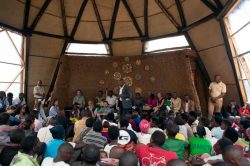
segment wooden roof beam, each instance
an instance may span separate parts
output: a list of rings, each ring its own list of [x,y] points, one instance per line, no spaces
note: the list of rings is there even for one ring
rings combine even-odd
[[[123,3],[132,21],[140,37],[144,36],[143,35],[142,31],[139,26],[135,17],[126,0],[122,0]]]
[[[29,15],[30,9],[31,0],[26,0],[25,5],[24,16],[23,25],[23,29],[26,30],[28,26]]]
[[[67,27],[66,18],[65,9],[65,5],[64,0],[60,0],[61,11],[62,19],[63,29],[65,37],[66,36],[68,36]]]
[[[40,19],[49,5],[52,0],[46,0],[42,6],[41,9],[35,18],[30,27],[30,31],[32,32],[34,30]]]
[[[148,34],[148,0],[144,0],[144,26],[145,36],[147,39],[149,35]]]
[[[109,40],[112,40],[114,31],[115,25],[116,20],[119,7],[120,1],[121,0],[116,0],[113,13],[110,27],[109,34]]]
[[[182,27],[186,27],[186,21],[183,8],[181,3],[180,0],[175,0],[177,8],[180,18],[182,25]]]
[[[179,24],[171,14],[171,13],[168,12],[168,11],[160,0],[155,0],[156,3],[160,8],[165,15],[177,29],[178,30],[182,29],[181,28],[181,26]]]
[[[213,6],[215,5],[210,2],[211,1],[205,0],[201,0],[207,7],[217,15],[220,11],[216,6]]]

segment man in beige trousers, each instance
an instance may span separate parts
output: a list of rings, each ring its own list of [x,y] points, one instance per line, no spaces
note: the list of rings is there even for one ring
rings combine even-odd
[[[219,75],[215,75],[214,80],[214,81],[210,83],[209,90],[208,110],[208,117],[211,121],[214,111],[217,112],[221,112],[221,110],[223,103],[223,97],[225,96],[226,92],[226,86],[221,80],[221,76]]]

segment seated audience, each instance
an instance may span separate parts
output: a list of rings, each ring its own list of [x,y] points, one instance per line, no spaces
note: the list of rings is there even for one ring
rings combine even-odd
[[[154,94],[152,94],[154,93],[150,94],[149,98],[146,100],[146,104],[152,108],[156,107],[157,105],[157,99],[156,99]]]
[[[189,115],[188,113],[185,113],[181,114],[182,118],[185,122],[185,124],[187,131],[188,140],[190,139],[188,138],[195,136],[193,134],[193,130],[192,129],[188,123]]]
[[[198,125],[199,123],[198,116],[197,112],[193,111],[191,111],[190,113],[189,111],[189,116],[188,123],[192,129],[194,132],[194,130]]]
[[[140,122],[139,127],[141,132],[138,132],[137,135],[138,139],[138,143],[145,144],[146,146],[149,142],[150,143],[151,134],[148,134],[148,131],[150,127],[150,123],[146,120],[144,119]]]
[[[56,166],[54,165],[63,166],[69,166],[69,164],[67,164],[73,155],[74,150],[71,144],[67,143],[64,143],[60,145],[58,149],[58,152],[55,158],[47,157],[44,159],[41,165],[42,166],[53,166],[51,165]]]
[[[16,108],[21,107],[26,105],[26,101],[24,97],[24,93],[19,93],[19,96],[13,100],[12,106],[13,104]]]
[[[130,152],[126,152],[124,153],[123,153],[119,159],[119,166],[138,166],[139,162],[137,157],[134,153]]]
[[[104,100],[105,102],[105,96],[102,90],[99,90],[97,95],[95,99],[96,105],[97,107],[101,106],[101,104]]]
[[[55,118],[51,118],[49,121],[48,126],[44,127],[43,127],[38,131],[37,136],[39,138],[40,142],[49,143],[47,142],[53,139],[50,129],[57,125],[57,119]]]
[[[211,154],[212,146],[211,142],[205,138],[206,134],[206,132],[204,127],[199,125],[198,127],[197,125],[197,130],[196,128],[197,133],[195,133],[195,137],[191,137],[189,140],[190,148],[190,154],[193,155],[201,155],[207,153],[207,154]]]
[[[82,142],[84,137],[92,130],[93,125],[94,121],[93,118],[88,118],[86,121],[86,128],[85,129],[81,129],[80,134],[79,140],[76,140],[76,142]]]
[[[56,98],[53,102],[53,104],[50,109],[49,112],[49,118],[56,117],[58,113],[59,109],[59,104],[57,99]]]
[[[77,142],[75,141],[80,139],[79,138],[81,130],[86,128],[86,122],[87,118],[91,117],[91,113],[87,111],[83,111],[82,114],[82,115],[81,119],[75,122],[74,127],[74,133],[73,142]]]
[[[165,103],[165,99],[164,98],[160,92],[158,92],[157,95],[157,106],[153,108],[154,110],[154,112],[159,111],[165,111],[166,109]]]
[[[133,100],[133,106],[135,106],[135,108],[139,108],[139,110],[142,110],[143,106],[144,104],[145,106],[145,100],[138,91],[135,95],[135,98]]]
[[[111,110],[109,106],[108,105],[107,101],[105,101],[99,106],[102,106],[98,109],[97,107],[94,113],[95,117],[96,115],[100,121],[104,115],[105,116],[109,113],[111,113]]]
[[[104,150],[107,154],[108,158],[112,158],[119,159],[121,155],[122,155],[124,151],[123,148],[119,147],[118,144],[119,132],[119,128],[116,126],[110,126],[108,129],[108,134],[111,141],[111,142],[104,147]]]
[[[86,144],[93,144],[97,146],[98,148],[103,149],[106,143],[107,143],[107,139],[104,137],[103,137],[101,133],[103,128],[102,125],[100,121],[97,121],[93,123],[93,130],[91,130],[85,135],[86,136],[82,138],[82,142]]]
[[[82,94],[82,91],[81,90],[77,90],[76,93],[76,95],[73,99],[73,105],[77,105],[77,107],[82,108],[86,107],[85,106],[85,98]]]
[[[26,138],[25,136],[21,143],[21,150],[15,155],[10,164],[10,166],[39,166],[38,162],[36,157],[38,152],[40,151],[40,144],[39,139],[35,136],[27,136]]]
[[[108,96],[107,94],[106,101],[107,101],[109,106],[111,107],[109,108],[115,109],[116,107],[117,97],[114,95],[112,90],[108,91]]]
[[[163,132],[159,131],[155,131],[152,135],[151,137],[150,144],[146,145],[141,144],[137,146],[136,150],[136,154],[140,161],[141,165],[146,166],[152,165],[165,166],[169,161],[173,159],[177,159],[177,156],[175,152],[167,151],[163,149],[162,148],[163,145],[165,141],[165,136]]]
[[[3,144],[5,144],[10,141],[9,138],[9,132],[13,130],[14,129],[16,128],[11,126],[8,123],[10,115],[6,113],[1,113],[0,116],[0,145]]]
[[[58,124],[63,126],[66,131],[72,124],[72,121],[68,119],[65,115],[65,111],[64,110],[60,110],[58,113],[58,116],[55,118],[57,118],[57,122]]]
[[[105,119],[103,119],[103,124],[106,120],[108,122],[111,127],[112,125],[115,126],[117,126],[116,122],[115,124],[115,117],[114,113],[110,112],[112,113],[108,113]]]
[[[230,163],[234,166],[246,166],[250,164],[250,163],[245,157],[244,159],[243,152],[243,151],[236,147],[232,145],[225,147],[222,152],[223,160]]]
[[[181,111],[182,113],[185,112],[195,111],[195,105],[193,99],[192,101],[188,95],[186,95],[185,94],[184,99],[182,103]]]
[[[25,132],[25,136],[29,136],[36,135],[35,130],[34,132],[35,126],[34,121],[35,121],[34,117],[30,116],[28,117],[27,118],[22,125],[22,129],[23,128]]]
[[[244,107],[239,108],[238,113],[238,115],[242,117],[243,116],[248,117],[249,119],[250,115],[250,103],[248,103],[250,102],[246,103]]]
[[[188,141],[188,137],[187,130],[185,123],[185,119],[184,121],[181,116],[177,116],[175,119],[175,124],[178,125],[179,129],[179,131],[177,131],[185,137],[185,141]]]
[[[171,109],[171,102],[172,94],[171,93],[167,93],[166,95],[165,102],[166,107],[169,112]]]
[[[171,102],[171,109],[175,112],[177,112],[181,110],[181,103],[182,103],[180,98],[178,97],[176,92],[175,91],[172,95]]]
[[[13,104],[13,93],[9,92],[8,94],[7,92],[7,99],[10,106],[14,105]]]
[[[101,133],[103,137],[104,136],[107,140],[107,143],[110,143],[111,140],[110,140],[108,132],[108,127],[109,129],[110,125],[108,121],[104,121],[103,124],[103,128]]]
[[[148,131],[148,134],[152,134],[156,131],[160,131],[163,132],[163,130],[158,127],[158,118],[156,117],[152,117],[150,120],[150,127]]]
[[[177,139],[176,140],[176,136],[179,130],[179,126],[178,126],[174,124],[167,126],[167,134],[168,138],[165,141],[163,146],[161,147],[164,149],[168,151],[171,151],[176,152],[177,155],[179,160],[184,160],[184,156],[185,150],[187,147],[187,143],[184,141]]]
[[[231,101],[229,105],[228,106],[227,105],[225,109],[226,113],[227,113],[231,114],[229,115],[234,117],[239,115],[238,114],[239,107],[236,101]]]
[[[91,114],[92,118],[94,118],[94,113],[95,109],[96,109],[93,101],[91,100],[89,100],[88,103],[87,108],[86,106],[85,111],[89,111]]]
[[[135,109],[134,111],[133,109],[132,116],[132,120],[134,121],[135,125],[135,129],[134,130],[138,132],[139,132],[139,125],[141,121],[141,116],[139,114],[139,109]]]
[[[5,110],[9,105],[9,103],[7,99],[6,94],[4,91],[0,91],[0,113],[4,112]]]
[[[21,142],[24,137],[25,137],[25,133],[23,129],[14,129],[16,130],[12,130],[9,135],[10,139],[10,143],[9,141],[3,148],[0,154],[0,164],[2,164],[2,166],[9,166],[13,158],[18,152],[21,148]]]
[[[218,116],[214,116],[213,118],[212,116],[211,125],[212,129],[211,132],[212,136],[216,138],[217,139],[221,139],[223,135],[224,131],[221,127],[222,119],[222,118]]]
[[[174,160],[170,160],[167,165],[168,166],[186,166],[186,163],[185,162],[181,160],[173,159]]]
[[[21,124],[22,123],[25,121],[26,115],[26,106],[20,106],[19,108],[18,106],[16,113],[15,118],[19,120]]]
[[[64,126],[58,125],[55,126],[50,129],[50,131],[52,135],[53,139],[48,141],[46,144],[46,150],[45,148],[44,158],[48,157],[55,158],[57,155],[58,149],[60,145],[64,143],[65,133],[65,131],[63,127]]]

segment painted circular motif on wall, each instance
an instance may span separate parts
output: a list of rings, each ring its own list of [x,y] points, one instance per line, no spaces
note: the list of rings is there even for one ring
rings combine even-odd
[[[142,93],[142,89],[140,87],[136,87],[138,88],[135,88],[135,93]]]
[[[100,80],[99,83],[101,85],[103,85],[105,83],[104,80]]]
[[[145,65],[144,69],[146,70],[144,71],[149,71],[150,70],[150,66],[149,65]]]
[[[116,80],[120,80],[121,78],[121,74],[119,72],[115,72],[113,75],[113,78]]]
[[[142,63],[140,59],[137,59],[136,61],[136,65],[138,66],[142,65],[140,64]]]
[[[135,76],[135,80],[139,81],[140,79],[141,81],[142,76],[140,74],[136,74]]]
[[[129,76],[127,76],[123,78],[124,81],[128,86],[132,86],[133,82],[132,78]]]
[[[125,62],[129,62],[130,58],[129,60],[129,57],[126,57],[124,58]]]
[[[109,70],[107,69],[104,71],[105,75],[108,75],[109,74]]]
[[[150,79],[151,82],[155,82],[155,80],[156,80],[154,76],[151,76]]]
[[[112,65],[115,69],[116,68],[118,67],[118,63],[117,62],[113,62]]]
[[[122,69],[124,73],[131,73],[132,71],[132,65],[130,64],[126,64],[122,66]]]

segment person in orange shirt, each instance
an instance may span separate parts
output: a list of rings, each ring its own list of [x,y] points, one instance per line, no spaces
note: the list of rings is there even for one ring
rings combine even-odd
[[[213,115],[214,111],[217,112],[221,112],[221,110],[223,103],[223,97],[225,96],[226,92],[226,86],[221,80],[221,76],[219,75],[215,75],[214,80],[214,81],[210,83],[209,90],[208,110],[208,117],[211,121],[211,119]]]

